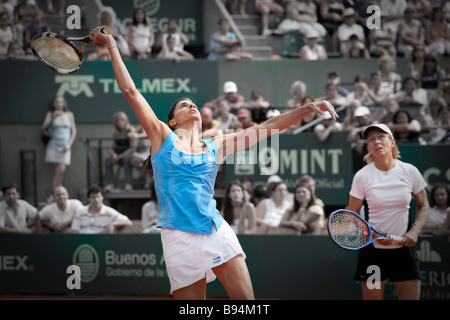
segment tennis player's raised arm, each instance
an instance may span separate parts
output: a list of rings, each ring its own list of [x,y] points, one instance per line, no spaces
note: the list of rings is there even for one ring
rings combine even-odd
[[[90,38],[97,43],[103,43],[107,45],[110,54],[114,72],[117,83],[123,95],[132,108],[138,119],[141,125],[144,129],[152,145],[152,154],[156,153],[162,145],[165,139],[170,134],[170,128],[163,122],[159,120],[148,103],[142,95],[137,89],[123,61],[114,38],[110,35],[103,34],[101,31],[103,27],[97,27],[90,33]]]
[[[218,160],[220,164],[227,155],[244,150],[259,142],[260,141],[280,132],[301,120],[305,116],[313,112],[317,112],[321,117],[324,112],[329,112],[332,117],[336,119],[338,116],[335,111],[333,106],[326,100],[311,102],[288,112],[275,116],[264,122],[235,133],[216,136],[213,141],[214,141],[219,151],[218,154]]]

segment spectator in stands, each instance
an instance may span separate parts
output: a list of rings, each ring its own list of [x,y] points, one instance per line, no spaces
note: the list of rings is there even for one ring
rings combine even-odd
[[[399,24],[404,16],[404,12],[408,4],[406,0],[380,0],[379,5],[381,12],[386,18],[386,23],[393,29],[394,33],[397,33]]]
[[[339,75],[334,71],[332,71],[327,74],[327,84],[333,84],[337,86],[338,90],[338,94],[345,97],[349,94],[349,90],[341,86],[341,80]],[[325,92],[324,95],[326,94]]]
[[[50,105],[50,109],[47,113],[41,127],[42,131],[50,129],[51,133],[51,137],[46,146],[45,162],[53,165],[54,173],[53,172],[52,190],[59,186],[63,185],[63,180],[66,169],[71,163],[71,148],[75,140],[77,133],[76,121],[74,115],[69,109],[66,99],[62,96],[55,96]],[[49,200],[51,201],[52,196],[50,195]]]
[[[230,31],[230,25],[229,21],[225,18],[219,18],[219,30],[213,33],[210,37],[208,60],[224,60],[227,54],[232,51],[232,46],[240,41],[237,36],[234,32]]]
[[[255,125],[257,124],[253,121],[252,122],[250,111],[246,108],[242,107],[237,111],[236,115],[238,119],[242,126],[242,129],[246,129]]]
[[[109,155],[105,160],[105,192],[111,192],[114,188],[114,179],[113,166],[116,164],[124,167],[125,181],[124,191],[129,191],[133,190],[132,181],[132,171],[131,160],[133,157],[133,153],[136,152],[137,146],[137,138],[135,133],[135,129],[130,123],[127,115],[123,112],[117,112],[114,114],[113,127],[110,135],[111,139],[109,142],[108,151]]]
[[[446,77],[445,71],[439,66],[438,59],[435,54],[427,53],[424,58],[424,63],[419,75],[420,86],[427,91],[428,97],[432,96],[441,91],[444,84],[444,81]]]
[[[281,132],[282,133],[294,133],[301,128],[300,132],[313,132],[317,115],[316,113],[311,113],[303,118],[297,123],[293,125]],[[311,102],[315,100],[312,96],[305,96],[303,100],[304,104]]]
[[[416,80],[420,80],[420,75],[423,68],[425,57],[425,47],[422,45],[415,45],[411,54],[411,58],[407,66],[407,76],[415,78]]]
[[[254,204],[247,198],[245,190],[242,184],[237,181],[233,181],[228,185],[223,202],[221,213],[224,218],[235,232],[237,234],[250,234],[255,232],[256,228],[256,210]]]
[[[44,32],[50,32],[51,30],[50,26],[46,23],[43,21],[44,15],[39,9],[33,16],[32,21],[29,25],[27,25],[24,32],[25,38],[25,50],[26,54],[33,54],[31,50],[30,45],[32,38],[38,34]]]
[[[397,143],[419,143],[421,140],[421,126],[419,121],[411,117],[408,111],[404,109],[399,109],[396,113],[393,118],[393,122],[388,124],[388,126],[394,134],[394,138]]]
[[[146,12],[143,8],[139,7],[134,10],[133,15],[133,19],[131,23],[128,27],[126,37],[131,53],[131,58],[139,60],[146,60],[151,58],[152,47],[155,41],[153,26],[149,21]]]
[[[259,202],[256,208],[258,227],[256,233],[272,233],[268,229],[275,229],[279,226],[280,222],[286,211],[289,207],[292,202],[287,199],[288,191],[287,185],[283,181],[280,181],[269,184],[270,194],[270,198],[264,199]]]
[[[344,18],[344,22],[339,26],[333,37],[333,46],[337,48],[342,55],[347,54],[351,46],[351,41],[350,37],[355,34],[357,38],[361,43],[361,44],[365,44],[366,39],[363,27],[356,23],[356,19],[355,12],[353,8],[350,7],[345,10],[343,14]]]
[[[366,155],[366,142],[362,135],[364,131],[369,125],[373,124],[372,117],[369,109],[365,106],[360,106],[355,109],[354,114],[354,118],[355,120],[352,125],[348,128],[349,132],[347,138],[351,145],[353,161],[353,172],[355,173],[365,165],[364,158],[365,153]]]
[[[370,97],[368,93],[366,79],[364,74],[360,74],[356,76],[355,75],[354,82],[353,91],[352,91],[346,96],[347,102],[347,104],[350,104],[353,100],[358,99],[361,104],[365,105],[370,102]]]
[[[129,58],[131,54],[126,37],[126,31],[121,24],[117,22],[116,17],[116,13],[114,9],[110,6],[102,6],[99,11],[98,16],[99,23],[100,25],[108,27],[110,31],[117,43],[118,48],[120,53],[123,58]]]
[[[365,103],[371,110],[371,115],[372,113],[373,120],[379,120],[383,113],[382,109],[382,105],[390,98],[391,94],[388,90],[383,92],[381,87],[382,79],[380,74],[376,72],[373,72],[370,78],[370,87],[363,84],[363,87],[369,98]]]
[[[427,92],[425,89],[418,87],[418,83],[415,79],[410,77],[406,77],[403,82],[402,90],[396,93],[394,97],[399,104],[401,108],[408,108],[410,112],[412,112],[414,116],[419,117],[423,117],[428,104],[428,97]]]
[[[174,34],[170,34],[165,40],[167,45],[162,47],[160,51],[157,55],[157,59],[160,60],[171,60],[178,63],[179,61],[184,60],[194,60],[194,56],[190,53],[187,51],[183,49],[177,48],[175,42],[176,44],[175,36]]]
[[[356,125],[357,121],[354,115],[356,108],[360,107],[362,105],[361,101],[357,99],[353,99],[348,105],[346,115],[342,123],[343,125],[343,131],[350,131]]]
[[[182,32],[176,19],[173,18],[168,20],[168,23],[164,24],[163,29],[155,41],[155,46],[166,50],[167,42],[166,40],[171,34],[175,40],[175,48],[178,50],[184,50],[184,47],[189,44],[189,38]]]
[[[236,83],[232,81],[226,81],[223,86],[223,94],[216,98],[206,103],[205,103],[203,107],[209,107],[214,111],[214,115],[218,115],[218,108],[217,106],[219,101],[223,100],[227,101],[230,107],[231,112],[236,114],[237,109],[239,109],[245,100],[244,96],[238,92],[238,88]]]
[[[37,209],[27,202],[27,201],[20,199],[20,195],[19,188],[13,184],[7,184],[2,187],[3,199],[0,203],[0,233],[8,233],[27,234],[37,232],[38,220]]]
[[[137,151],[132,154],[133,155],[130,161],[132,167],[137,169],[141,172],[145,161],[150,155],[151,148],[151,144],[144,129],[139,124],[135,129],[134,135],[137,141]],[[151,185],[153,182],[153,176],[144,175],[145,177],[145,182],[143,188],[146,189],[150,189]]]
[[[24,48],[24,43],[25,29],[28,25],[32,23],[33,17],[39,9],[37,5],[31,1],[25,0],[20,0],[14,8],[13,15],[14,13],[14,25],[17,31],[17,40],[20,46]]]
[[[358,58],[371,59],[370,54],[363,41],[359,40],[358,36],[356,34],[352,34],[349,38],[349,40],[347,43],[347,51],[343,52],[342,54],[342,58]]]
[[[384,124],[392,123],[395,114],[400,108],[398,102],[394,99],[388,99],[383,105],[384,110],[383,115],[380,120],[380,123],[386,123]]]
[[[112,207],[106,206],[103,202],[104,198],[100,187],[96,186],[91,186],[87,191],[87,195],[89,203],[76,213],[71,226],[72,233],[81,234],[91,234],[110,233],[114,233],[118,230],[126,226],[130,226],[133,224],[128,217],[120,213]]]
[[[218,102],[218,113],[219,113],[216,119],[219,123],[220,124],[222,133],[227,133],[227,130],[234,130],[241,127],[242,126],[239,121],[236,115],[230,112],[230,107],[228,101],[224,99]]]
[[[402,85],[402,78],[399,73],[396,72],[396,63],[395,59],[390,56],[385,55],[379,58],[378,63],[379,72],[381,76],[381,92],[387,91],[393,94],[400,90]]]
[[[269,27],[269,18],[270,14],[274,14],[280,17],[284,16],[285,12],[284,7],[280,4],[273,0],[255,0],[255,12],[259,13],[261,17],[261,35],[266,36],[273,34]]]
[[[299,80],[292,82],[289,93],[290,91],[291,98],[287,100],[286,104],[286,108],[291,109],[291,108],[295,108],[302,105],[303,100],[305,97],[307,91],[307,87],[305,83],[300,80]]]
[[[417,20],[421,21],[423,25],[427,25],[431,22],[433,9],[433,5],[436,8],[437,4],[436,2],[433,4],[432,1],[422,0],[409,0],[408,2],[408,6],[410,6],[414,8],[415,9],[415,13],[414,18]]]
[[[0,12],[0,59],[4,59],[8,57],[8,48],[9,48],[11,44],[15,42],[17,37],[16,29],[10,24],[10,20],[7,12]]]
[[[413,46],[418,45],[425,45],[425,38],[422,25],[420,21],[414,19],[415,9],[409,5],[404,12],[404,17],[398,26],[398,40],[397,49],[398,53],[403,54],[405,58],[410,59],[413,48]]]
[[[427,222],[422,231],[423,234],[430,234],[438,236],[449,235],[450,233],[450,224],[447,222],[450,222],[450,189],[447,184],[443,183],[437,183],[433,185],[428,197],[430,206],[428,218]]]
[[[268,185],[262,184],[255,186],[252,193],[253,195],[252,199],[255,206],[256,207],[263,199],[267,199],[270,197],[269,194],[267,186]]]
[[[307,185],[310,189],[315,199],[315,204],[318,205],[324,209],[325,209],[325,205],[323,201],[319,198],[317,197],[316,192],[316,182],[314,178],[311,176],[306,174],[301,176],[300,177],[298,180],[298,184],[302,184]]]
[[[434,134],[431,138],[431,142],[432,144],[441,143],[449,143],[450,141],[450,112],[449,108],[446,104],[445,106],[441,106],[438,111],[438,114],[439,120],[434,132]]]
[[[315,31],[321,39],[326,36],[327,32],[323,25],[317,22],[318,21],[317,12],[317,5],[311,0],[293,0],[286,3],[286,15],[284,20],[282,20],[278,27],[277,32],[282,33],[297,32],[305,35],[313,31]]]
[[[334,33],[337,29],[343,22],[344,18],[343,19],[343,14],[346,8],[342,2],[338,0],[323,0],[320,6],[320,21],[327,31],[329,36],[333,36]],[[334,51],[337,51],[337,48],[334,48]]]
[[[325,95],[316,99],[317,100],[327,100],[336,108],[343,106],[347,104],[347,98],[339,94],[338,87],[337,85],[330,83],[328,83],[325,88]]]
[[[65,12],[65,0],[58,0],[58,8],[59,6],[58,14],[59,16],[63,16]],[[54,11],[53,0],[46,0],[47,9],[49,14],[54,14]]]
[[[427,26],[425,35],[426,41],[428,48],[429,53],[433,53],[437,54],[441,56],[447,53],[450,53],[450,35],[447,24],[444,17],[444,13],[442,12],[442,8],[436,6],[433,10],[431,23]]]
[[[441,124],[441,119],[439,116],[439,110],[447,105],[445,101],[442,97],[438,96],[433,96],[430,100],[424,116],[423,115],[421,126],[422,124],[422,132],[424,136],[429,137],[425,140],[431,141],[431,136],[435,135],[437,130]]]
[[[159,211],[159,206],[154,184],[153,182],[150,191],[150,200],[143,205],[141,209],[141,223],[143,228],[142,233],[160,233],[160,230],[157,226],[157,222]]]
[[[89,53],[87,57],[88,60],[93,61],[110,61],[111,59],[107,46],[105,44],[95,43],[94,47],[94,51]]]
[[[397,56],[397,52],[395,43],[396,39],[396,34],[389,25],[386,24],[386,15],[382,14],[380,18],[380,28],[374,28],[369,30],[370,49],[370,53],[376,57],[380,57],[385,55],[389,55],[394,58]]]
[[[251,100],[244,102],[242,106],[250,110],[251,112],[251,117],[253,121],[257,123],[261,123],[267,120],[267,112],[270,106],[270,102],[265,99],[261,90],[257,89],[251,90]]]
[[[77,199],[69,199],[69,194],[67,190],[64,186],[58,186],[53,191],[53,197],[55,202],[48,204],[38,212],[40,220],[42,226],[52,232],[71,233],[71,225],[77,211],[83,209],[83,204]]]
[[[328,58],[326,50],[324,46],[318,43],[318,35],[316,31],[311,31],[305,35],[305,45],[301,47],[299,55],[300,58],[306,60],[324,60]]]
[[[336,132],[340,132],[344,129],[341,123],[332,118],[330,114],[325,112],[322,118],[323,120],[314,127],[314,133],[319,141],[323,142],[328,139],[328,138],[332,133]]]
[[[214,119],[213,118],[213,111],[208,107],[203,107],[200,111],[202,122],[202,138],[205,139],[209,139],[215,136],[223,134],[221,127],[220,122]]]
[[[298,184],[294,191],[294,198],[293,205],[287,209],[280,222],[279,226],[296,230],[298,234],[311,234],[318,235],[322,233],[326,224],[325,212],[321,206],[316,204],[315,198],[309,186],[304,184]]]

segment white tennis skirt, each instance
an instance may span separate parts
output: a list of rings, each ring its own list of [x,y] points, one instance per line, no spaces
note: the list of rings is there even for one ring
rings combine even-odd
[[[68,165],[72,164],[71,163],[71,150],[69,149],[68,151],[64,152],[62,147],[57,146],[53,144],[47,144],[45,156],[45,162],[48,163],[60,163]]]
[[[226,262],[236,256],[241,254],[246,259],[245,255],[235,233],[226,221],[223,222],[220,228],[216,233],[214,224],[212,224],[212,234],[203,234],[166,228],[161,228],[161,237],[163,248],[166,267],[171,287],[170,293],[181,288],[186,287],[206,277],[207,283],[214,281],[216,277],[212,269]]]

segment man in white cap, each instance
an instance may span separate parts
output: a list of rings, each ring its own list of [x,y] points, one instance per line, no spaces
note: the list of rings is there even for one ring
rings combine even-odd
[[[230,111],[235,114],[237,110],[241,107],[245,100],[244,96],[238,93],[238,88],[236,83],[232,81],[226,81],[223,86],[223,94],[216,98],[206,103],[205,103],[203,107],[207,107],[211,108],[214,112],[214,117],[217,117],[219,113],[219,109],[218,107],[219,101],[223,100],[227,101],[230,107]]]

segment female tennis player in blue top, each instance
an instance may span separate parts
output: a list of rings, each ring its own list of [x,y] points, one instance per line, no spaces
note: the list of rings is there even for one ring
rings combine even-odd
[[[218,277],[231,299],[255,299],[250,277],[245,261],[245,255],[234,232],[224,220],[217,209],[214,197],[214,187],[217,171],[224,158],[229,154],[248,148],[271,135],[289,127],[311,112],[317,112],[320,116],[327,110],[335,119],[337,115],[332,105],[326,101],[310,103],[291,111],[272,118],[263,123],[239,132],[217,136],[209,140],[201,140],[201,117],[196,105],[190,99],[184,98],[174,103],[169,113],[167,124],[159,120],[145,99],[137,89],[122,60],[114,38],[100,32],[101,27],[92,30],[90,38],[97,43],[104,43],[108,46],[117,83],[123,95],[129,103],[151,142],[151,158],[159,207],[158,225],[161,229],[164,256],[172,293],[175,299],[206,299],[206,284]]]

